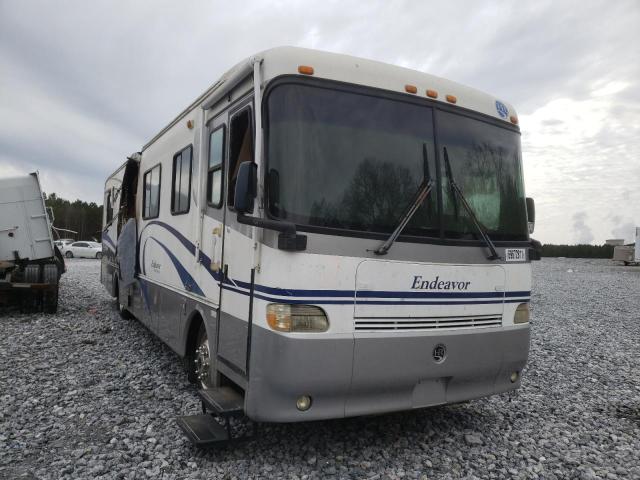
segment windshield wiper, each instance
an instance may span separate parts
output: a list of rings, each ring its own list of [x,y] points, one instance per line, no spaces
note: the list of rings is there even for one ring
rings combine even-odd
[[[482,239],[490,250],[491,255],[487,257],[490,260],[497,260],[501,259],[497,252],[493,243],[484,229],[481,225],[471,207],[468,203],[461,190],[455,182],[452,175],[452,171],[446,146],[443,148],[446,173],[451,190],[457,194],[463,206],[470,216]],[[456,207],[456,217],[457,215],[457,205],[454,194],[453,200]]]
[[[385,255],[396,240],[404,228],[409,222],[415,213],[420,207],[431,191],[433,186],[433,181],[430,174],[427,155],[427,146],[423,143],[423,179],[413,200],[400,218],[399,223],[390,236],[383,244],[373,252],[377,255]]]

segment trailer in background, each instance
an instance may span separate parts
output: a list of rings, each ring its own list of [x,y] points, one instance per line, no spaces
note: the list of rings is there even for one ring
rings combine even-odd
[[[54,244],[51,222],[47,212],[37,172],[27,175],[0,179],[0,304],[18,304],[22,311],[43,311],[47,313],[56,313],[58,304],[59,279],[65,269],[64,260],[60,252]]]
[[[622,262],[626,265],[640,265],[640,227],[636,227],[635,232],[635,243],[625,245],[621,244],[615,246],[612,260]]]

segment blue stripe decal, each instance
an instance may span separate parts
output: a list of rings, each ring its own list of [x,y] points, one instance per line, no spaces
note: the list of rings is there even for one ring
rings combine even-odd
[[[357,305],[468,305],[491,304],[514,303],[528,303],[530,299],[511,299],[501,300],[458,301],[383,301],[358,301]],[[254,293],[255,298],[267,301],[288,304],[306,304],[311,303],[321,305],[352,305],[356,303],[354,298],[342,300],[333,300],[315,299],[311,302],[306,299],[301,299],[287,298],[283,299],[260,294]],[[249,292],[234,287],[227,283],[225,283],[222,288],[229,291],[243,295],[249,296]]]
[[[372,291],[368,290],[364,291],[344,290],[312,290],[284,289],[259,285],[255,285],[254,290],[268,295],[272,295],[290,297],[323,297],[370,298],[477,298],[481,298],[530,297],[531,291],[489,292],[431,292],[413,291],[409,292],[397,291]],[[228,280],[224,283],[246,289],[250,289],[250,283],[235,280],[232,281]]]
[[[195,255],[195,245],[191,242],[181,233],[178,230],[164,222],[155,220],[148,222],[140,233],[140,239],[142,234],[146,228],[152,225],[157,225],[162,227],[166,229],[174,235],[192,255]]]
[[[178,273],[183,284],[186,290],[192,292],[201,296],[205,296],[204,293],[193,278],[186,269],[169,249],[162,243],[153,237],[149,237],[152,239],[162,247],[171,260]]]
[[[309,303],[309,300],[299,300],[294,297],[301,297],[317,299],[328,298],[344,298],[344,300],[320,300],[312,302],[319,304],[353,304],[356,298],[377,299],[382,300],[358,300],[357,304],[384,305],[419,305],[423,304],[446,305],[517,303],[528,301],[532,291],[484,292],[463,292],[381,291],[367,290],[363,291],[347,290],[320,290],[290,289],[264,286],[257,283],[254,287],[255,297],[268,301],[275,301],[283,303]],[[222,279],[221,272],[213,272],[210,267],[211,259],[200,250],[200,260],[204,267],[215,280],[222,283],[223,289],[245,295],[249,295],[250,283],[235,279]],[[185,247],[190,253],[195,254],[195,245],[177,230],[164,222],[155,220],[149,222],[142,231],[151,225],[157,225],[169,230]],[[419,301],[419,299],[476,299],[486,299],[494,298],[497,300],[471,301]],[[417,299],[412,301],[385,301],[381,299],[404,299],[406,298]],[[272,296],[291,297],[290,299],[276,298]]]

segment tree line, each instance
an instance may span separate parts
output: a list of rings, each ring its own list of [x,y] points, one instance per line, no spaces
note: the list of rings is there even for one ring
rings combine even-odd
[[[611,245],[591,245],[587,244],[569,245],[565,245],[543,244],[542,249],[542,257],[557,257],[580,258],[607,258],[609,259],[613,257],[613,251],[614,247]]]
[[[98,205],[94,202],[88,203],[78,199],[73,202],[57,196],[54,192],[49,195],[44,194],[46,206],[51,208],[53,212],[54,218],[53,226],[59,229],[71,230],[77,232],[77,234],[59,231],[60,238],[73,238],[76,240],[91,240],[100,241],[101,237],[103,210],[103,205]],[[54,238],[58,238],[54,232]]]

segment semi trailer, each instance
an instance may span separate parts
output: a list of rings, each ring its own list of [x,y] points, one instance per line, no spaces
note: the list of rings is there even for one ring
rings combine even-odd
[[[57,312],[59,280],[65,269],[64,259],[55,245],[52,233],[52,220],[49,216],[42,193],[38,172],[27,175],[0,179],[0,305],[17,305],[25,312],[41,311],[52,313]]]

